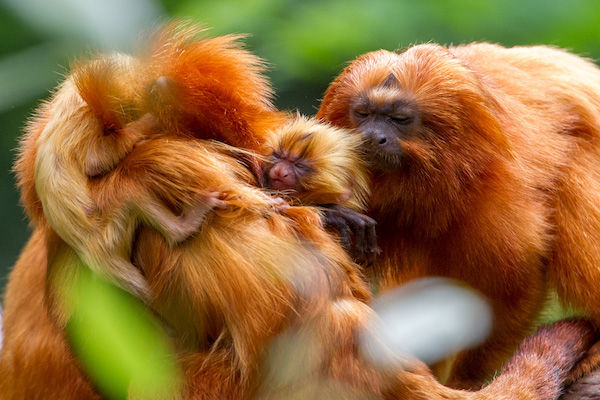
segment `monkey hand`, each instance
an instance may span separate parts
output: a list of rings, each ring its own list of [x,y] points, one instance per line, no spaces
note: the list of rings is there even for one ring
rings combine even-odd
[[[290,208],[290,207],[289,203],[282,198],[281,197],[277,197],[272,199],[271,206],[275,212],[281,213],[281,212],[286,210]]]
[[[332,204],[322,206],[322,210],[323,220],[326,227],[335,229],[339,232],[341,244],[347,251],[351,252],[355,259],[361,263],[371,263],[380,252],[380,250],[377,245],[376,232],[375,228],[376,224],[375,220],[365,215],[340,205]],[[354,244],[352,247],[352,234],[354,237]]]
[[[197,202],[197,206],[201,208],[204,207],[208,210],[217,209],[222,209],[226,208],[228,204],[226,200],[221,199],[221,192],[204,192],[198,195]]]
[[[220,198],[221,194],[220,192],[205,191],[198,194],[191,204],[185,207],[181,215],[174,218],[168,218],[168,211],[162,214],[166,214],[160,219],[164,229],[170,234],[165,235],[172,240],[175,244],[182,242],[200,230],[209,212],[215,209],[224,209],[229,204]]]

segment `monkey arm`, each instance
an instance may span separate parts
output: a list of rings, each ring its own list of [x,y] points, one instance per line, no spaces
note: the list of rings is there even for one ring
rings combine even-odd
[[[165,205],[156,201],[143,201],[138,205],[144,217],[148,220],[149,224],[155,227],[166,237],[169,242],[177,244],[185,240],[199,230],[207,215],[210,211],[216,208],[225,208],[226,202],[218,198],[219,193],[215,192],[203,192],[197,198],[194,205],[189,206],[185,206],[182,213],[178,215],[174,213]]]
[[[359,261],[368,263],[373,262],[380,250],[377,245],[376,231],[375,228],[376,224],[375,220],[365,215],[343,206],[335,204],[322,205],[323,222],[325,226],[337,230],[340,236],[341,245],[348,251],[352,251],[353,256]],[[354,237],[354,244],[352,247],[352,234]]]

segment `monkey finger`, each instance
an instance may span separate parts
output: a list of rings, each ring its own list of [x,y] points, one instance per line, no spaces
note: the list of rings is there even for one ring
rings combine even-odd
[[[347,224],[346,219],[341,216],[337,211],[332,209],[327,208],[322,211],[323,213],[323,222],[326,227],[332,230],[337,231],[340,237],[340,241],[342,246],[346,251],[350,252],[352,247],[352,242],[351,233]]]
[[[346,215],[349,224],[354,235],[354,244],[353,253],[355,258],[360,262],[366,261],[366,223],[360,218],[354,215]]]
[[[340,226],[338,230],[340,239],[340,243],[343,249],[350,253],[352,246],[352,241],[350,229],[346,224]]]
[[[228,203],[224,200],[220,199],[221,193],[217,191],[207,191],[201,193],[196,200],[198,205],[202,207],[202,206],[208,209],[223,209],[227,207]]]
[[[366,247],[367,262],[370,263],[374,262],[375,258],[381,252],[377,244],[377,240],[375,224],[367,225],[366,243],[367,249]]]
[[[365,247],[364,252],[366,259],[366,263],[372,263],[380,252],[380,250],[377,244],[376,229],[377,222],[369,216],[356,212],[356,216],[363,220],[365,224]]]
[[[228,202],[227,201],[216,198],[209,202],[213,209],[223,209],[227,208],[228,204]]]
[[[353,234],[354,238],[353,256],[360,262],[364,261],[365,257],[365,233],[367,224],[366,221],[361,218],[361,214],[342,206],[335,206],[331,212],[332,215],[334,215],[338,225],[343,226],[348,226]],[[334,219],[333,217],[329,219]]]
[[[355,212],[357,216],[361,218],[367,225],[367,226],[371,226],[375,227],[377,224],[377,222],[372,218],[364,214],[357,212]]]
[[[290,208],[290,206],[283,198],[279,197],[275,198],[274,198],[272,202],[272,206],[275,211],[280,212]]]

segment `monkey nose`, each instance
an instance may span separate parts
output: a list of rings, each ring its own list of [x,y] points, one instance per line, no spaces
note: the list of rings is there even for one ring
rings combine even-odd
[[[284,161],[281,161],[272,166],[268,174],[269,178],[269,185],[273,188],[277,190],[282,190],[295,189],[297,184],[295,175],[292,170],[293,167],[288,163]]]
[[[374,144],[378,146],[384,146],[388,143],[388,139],[386,135],[384,133],[380,132],[375,132],[370,135],[373,143]]]
[[[285,168],[279,168],[275,167],[271,169],[270,174],[271,178],[276,179],[284,179],[288,177],[289,175],[289,171]]]

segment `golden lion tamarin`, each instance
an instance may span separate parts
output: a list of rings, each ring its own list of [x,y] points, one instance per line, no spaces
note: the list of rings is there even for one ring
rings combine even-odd
[[[368,194],[368,184],[365,164],[362,158],[362,137],[306,117],[298,116],[269,136],[266,144],[267,160],[264,174],[267,187],[279,191],[284,191],[304,205],[339,204],[358,210],[364,209]]]
[[[134,191],[122,191],[103,204],[89,192],[90,179],[106,173],[114,168],[132,149],[135,144],[146,137],[154,130],[155,118],[148,114],[138,117],[140,90],[136,85],[142,68],[134,58],[119,54],[93,60],[77,66],[44,107],[45,111],[52,115],[38,137],[34,176],[35,188],[47,220],[60,237],[77,251],[84,263],[93,270],[111,278],[120,286],[147,301],[151,298],[142,274],[129,260],[134,231],[142,220],[160,231],[172,244],[181,242],[197,231],[208,211],[224,204],[211,192],[201,193],[177,215],[161,202],[154,188],[138,186]]]
[[[339,233],[342,246],[347,249],[352,249],[352,242],[349,225],[354,234],[353,254],[359,261],[371,260],[376,253],[377,245],[374,220],[359,212],[364,210],[369,191],[366,164],[363,160],[361,136],[321,123],[314,119],[298,116],[285,125],[269,134],[264,149],[266,161],[263,167],[263,186],[275,190],[300,204],[321,206],[325,224],[336,228]]]
[[[358,129],[366,138],[372,174],[372,198],[368,213],[377,220],[382,255],[370,271],[374,283],[383,290],[420,276],[441,275],[463,280],[490,298],[495,312],[495,328],[491,337],[478,349],[460,354],[448,383],[458,387],[476,387],[493,371],[530,330],[545,301],[549,282],[563,301],[589,312],[595,321],[600,321],[600,291],[596,288],[600,280],[600,190],[600,91],[600,70],[591,62],[561,50],[542,46],[509,48],[483,43],[447,48],[433,44],[417,45],[400,54],[383,50],[369,53],[353,61],[328,88],[317,116],[339,127]]]
[[[320,227],[318,214],[308,207],[290,208],[308,218],[304,230],[310,230],[322,240],[308,242],[298,235],[297,221],[272,210],[272,198],[238,177],[252,174],[236,160],[205,143],[171,138],[157,139],[141,142],[114,170],[93,182],[92,192],[101,197],[142,184],[152,186],[153,179],[169,183],[164,191],[174,198],[194,198],[196,192],[203,192],[209,180],[211,187],[218,187],[228,203],[227,208],[216,211],[198,234],[182,245],[173,247],[156,230],[142,226],[133,251],[135,264],[142,270],[155,296],[152,305],[158,314],[174,328],[172,334],[186,378],[185,391],[177,396],[187,399],[208,398],[253,398],[266,393],[272,398],[284,398],[309,382],[331,380],[341,386],[337,388],[326,385],[312,389],[337,398],[359,393],[370,393],[384,398],[439,399],[555,399],[569,370],[596,338],[591,325],[581,322],[565,322],[546,329],[526,342],[519,353],[492,384],[481,392],[469,393],[446,388],[437,383],[425,369],[418,368],[413,372],[377,371],[357,354],[356,333],[373,315],[368,306],[356,296],[358,286],[349,259],[335,243]],[[12,275],[6,302],[6,338],[0,363],[0,393],[7,398],[38,398],[57,396],[67,399],[97,398],[68,352],[58,325],[49,321],[44,302],[45,274],[50,273],[49,290],[68,281],[55,281],[72,273],[69,263],[54,264],[47,272],[44,253],[35,254],[30,250],[48,242],[49,264],[59,254],[62,262],[77,255],[47,227],[40,226]],[[272,386],[263,363],[265,352],[280,333],[298,330],[316,341],[311,358],[317,363],[309,376],[302,375],[288,387]],[[38,289],[32,294],[19,289],[25,282]]]
[[[310,207],[292,207],[281,213],[273,210],[273,199],[255,186],[252,172],[220,144],[198,141],[189,137],[171,135],[167,129],[164,133],[139,142],[115,167],[90,182],[89,189],[94,198],[109,202],[123,193],[154,187],[162,188],[159,198],[175,208],[210,188],[222,194],[227,207],[215,211],[197,234],[179,246],[171,246],[163,235],[148,225],[141,226],[132,246],[132,261],[142,271],[153,294],[152,308],[173,326],[173,339],[185,377],[183,392],[173,394],[174,399],[283,398],[312,380],[326,385],[313,388],[312,397],[344,398],[369,395],[392,399],[555,399],[568,370],[597,336],[588,322],[568,321],[553,325],[526,341],[518,354],[495,381],[479,393],[456,391],[439,385],[426,370],[404,371],[379,371],[363,361],[357,350],[356,333],[373,314],[365,302],[369,293],[355,265],[322,227],[318,212]],[[69,264],[56,261],[78,258],[76,253],[45,221],[45,214],[37,203],[33,177],[39,136],[53,115],[44,108],[23,142],[17,169],[26,209],[34,212],[35,231],[12,272],[5,299],[5,338],[0,360],[0,397],[8,399],[100,399],[78,365],[67,345],[61,325],[50,319],[55,302],[47,302],[59,279],[73,273]],[[276,337],[285,332],[302,332],[316,341],[315,368],[288,386],[272,385],[263,358]],[[202,57],[195,55],[195,62],[202,63],[230,53],[230,48],[210,39],[188,38],[190,52],[198,40],[211,50]],[[225,70],[212,70],[213,92],[244,92],[244,87],[232,85]],[[230,115],[245,115],[245,111],[224,107],[229,113],[218,114],[225,126]],[[242,72],[249,57],[239,59],[238,69]],[[250,72],[242,83],[254,79]],[[265,93],[249,93],[259,98]],[[197,108],[213,106],[209,102]]]
[[[227,35],[206,41],[189,39],[202,34],[196,28],[173,25],[168,34],[159,32],[157,43],[150,47],[150,53],[144,57],[148,64],[147,68],[154,81],[144,103],[144,111],[156,116],[163,130],[200,139],[214,139],[236,147],[257,152],[258,156],[244,155],[245,162],[256,176],[257,184],[265,186],[264,177],[265,166],[260,156],[270,156],[276,144],[289,145],[295,131],[305,128],[321,126],[314,121],[297,118],[295,123],[288,113],[275,111],[270,100],[271,90],[263,75],[264,63],[241,48],[237,41],[241,36]],[[371,218],[337,204],[342,202],[356,210],[364,200],[366,186],[362,164],[356,150],[358,138],[341,140],[336,144],[325,133],[317,138],[325,148],[321,152],[316,145],[311,153],[316,158],[312,163],[319,163],[321,174],[311,174],[304,183],[315,186],[296,197],[304,204],[318,204],[322,206],[322,213],[326,224],[337,228],[345,248],[351,249],[349,225],[354,233],[354,254],[360,260],[373,258],[377,251],[374,222]],[[215,85],[215,76],[227,76],[230,85],[239,89],[234,91],[225,85]],[[329,172],[337,174],[343,169],[353,170],[355,182],[346,181],[348,172],[333,177]],[[227,53],[214,51],[215,47],[227,48]],[[334,131],[332,135],[341,138],[340,132]],[[282,142],[282,136],[287,136],[288,143]],[[330,157],[321,156],[327,151]],[[223,121],[223,114],[228,117]]]

